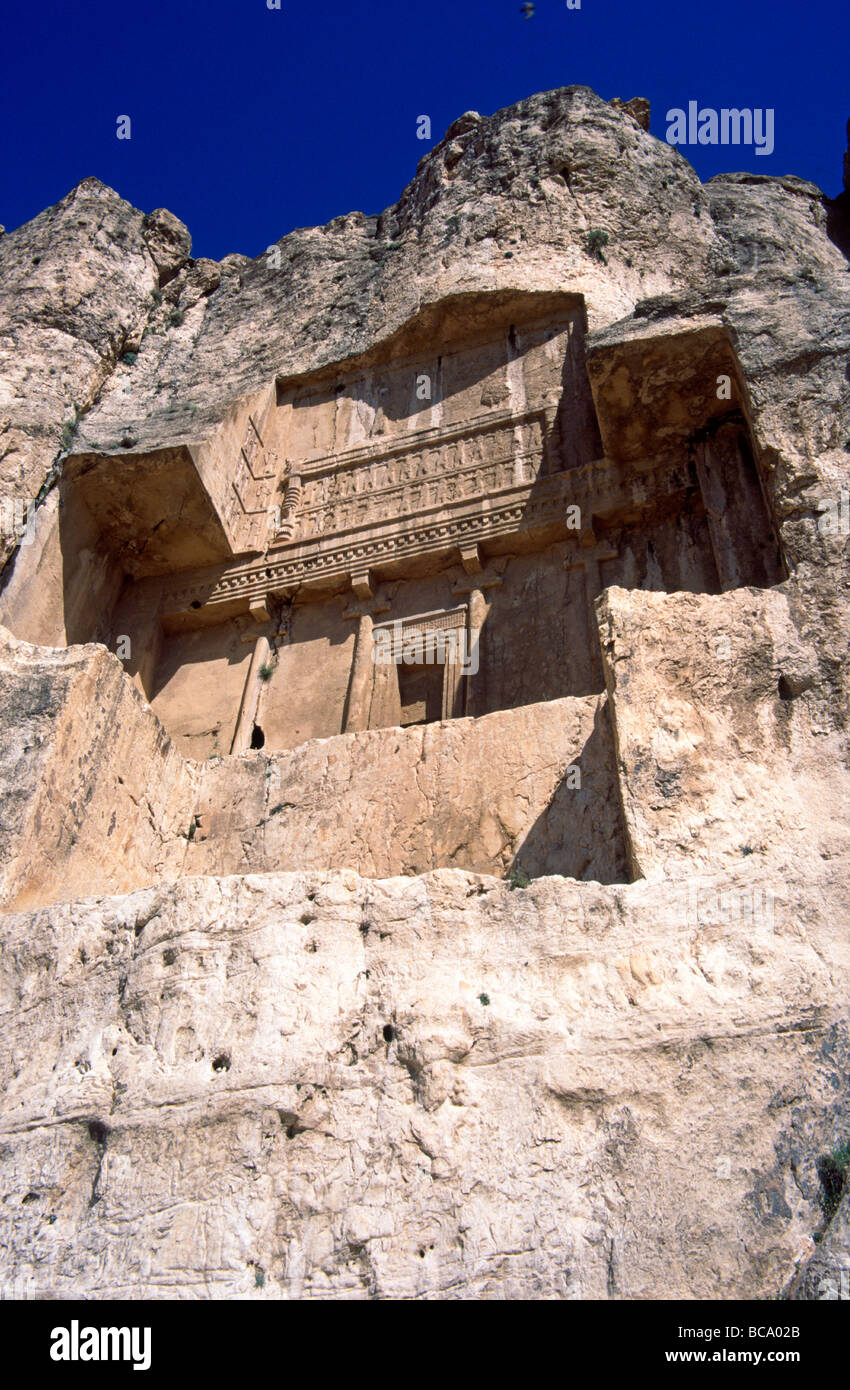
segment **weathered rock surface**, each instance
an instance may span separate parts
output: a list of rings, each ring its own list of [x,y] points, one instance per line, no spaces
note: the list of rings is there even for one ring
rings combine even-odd
[[[2,705],[2,752],[0,756],[0,832],[4,856],[0,865],[0,903],[24,906],[84,895],[97,880],[115,891],[139,886],[175,872],[185,846],[194,800],[193,775],[115,657],[98,646],[47,650],[16,641],[0,628],[0,701]]]
[[[850,1296],[850,1203],[845,1196],[831,1220],[821,1242],[792,1284],[789,1296],[796,1301],[847,1301]]]
[[[85,895],[93,881],[114,892],[188,875],[343,867],[379,877],[422,872],[436,863],[488,872],[558,873],[605,882],[626,881],[629,871],[605,697],[567,699],[409,729],[393,728],[306,742],[288,754],[229,757],[200,765],[183,759],[114,656],[97,645],[51,650],[18,642],[0,628],[0,685],[4,758],[0,764],[0,827],[6,850],[0,873],[0,904],[18,909]]]
[[[494,873],[515,871],[535,876],[552,873],[609,883],[629,878],[618,789],[612,773],[611,731],[604,696],[530,705],[481,717],[399,729],[376,730],[307,742],[287,755],[215,761],[201,772],[198,805],[199,827],[187,849],[182,871],[187,874],[231,873],[281,869],[347,867],[378,878],[422,872],[436,864]]]
[[[143,215],[94,178],[87,178],[57,204],[14,233],[0,239],[0,449],[3,493],[36,500],[50,484],[56,464],[70,449],[80,418],[90,409],[130,343],[142,333],[157,281],[157,269],[147,243]],[[12,547],[6,535],[4,557]]]
[[[685,885],[642,883],[616,888],[545,878],[515,892],[498,880],[447,869],[410,879],[362,880],[352,873],[267,875],[205,880],[3,918],[1,1053],[4,1097],[2,1239],[4,1270],[56,1295],[186,1297],[773,1297],[792,1280],[818,1222],[816,1156],[848,1125],[846,987],[850,945],[842,925],[847,859],[787,883],[785,901],[742,922],[727,895],[751,902],[766,883],[756,866],[702,880],[695,912]]]

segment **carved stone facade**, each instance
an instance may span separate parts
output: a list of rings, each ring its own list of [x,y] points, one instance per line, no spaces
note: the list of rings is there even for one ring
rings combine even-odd
[[[741,400],[692,400],[684,378],[679,427],[644,436],[638,398],[607,449],[599,426],[629,402],[630,342],[587,347],[584,307],[574,294],[478,296],[472,307],[448,301],[437,315],[419,316],[371,353],[292,379],[235,406],[214,441],[163,456],[129,456],[120,469],[88,455],[72,459],[66,471],[63,528],[85,510],[110,599],[108,621],[74,635],[125,646],[136,682],[182,751],[197,759],[262,747],[271,752],[343,732],[475,715],[604,689],[591,606],[607,586],[714,593],[738,585],[775,583],[783,573]],[[701,382],[712,362],[736,375],[729,345],[708,325],[697,339]],[[676,339],[661,346],[658,371],[675,367]],[[376,636],[406,631],[382,662]],[[452,643],[419,641],[440,628],[456,634]],[[215,563],[186,563],[206,551],[220,553]]]
[[[612,106],[574,87],[533,98],[489,119],[467,112],[426,156],[400,202],[375,219],[356,214],[282,238],[279,258],[192,260],[187,230],[168,212],[140,213],[93,179],[0,243],[0,525],[0,910],[0,1285],[24,1278],[49,1298],[782,1298],[812,1255],[803,1294],[834,1298],[847,1267],[847,1224],[821,1207],[823,1161],[850,1135],[847,887],[850,874],[847,277],[847,211],[799,179],[736,174],[701,183],[679,152],[646,132],[646,103]],[[608,231],[605,256],[593,254],[589,228]]]

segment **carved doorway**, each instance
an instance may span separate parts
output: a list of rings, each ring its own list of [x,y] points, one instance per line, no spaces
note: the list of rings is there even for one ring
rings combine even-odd
[[[429,723],[463,714],[463,680],[466,662],[468,623],[468,603],[454,608],[413,615],[375,626],[372,636],[373,680],[369,728]]]

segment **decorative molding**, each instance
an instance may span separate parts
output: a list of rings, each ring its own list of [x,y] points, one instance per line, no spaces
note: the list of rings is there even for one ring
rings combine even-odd
[[[468,605],[464,603],[452,609],[436,610],[374,624],[373,632],[386,631],[391,634],[393,650],[398,642],[414,632],[434,632],[466,628],[468,619]]]
[[[624,483],[621,469],[605,461],[540,477],[533,484],[512,485],[493,495],[465,497],[448,510],[436,504],[414,515],[397,516],[380,522],[369,521],[340,536],[324,536],[286,541],[261,556],[173,576],[164,584],[160,612],[181,613],[193,607],[206,609],[239,601],[244,606],[269,594],[292,593],[303,585],[324,588],[349,587],[352,575],[362,576],[387,564],[430,555],[444,555],[448,563],[462,550],[470,554],[482,543],[545,528],[563,528],[561,538],[573,542],[578,549],[591,538],[592,516],[648,501],[652,496],[694,485],[687,465],[666,463]],[[566,507],[576,503],[582,508],[582,534],[566,528]]]
[[[364,530],[365,534],[328,546],[324,540],[288,546],[295,554],[269,555],[239,564],[191,575],[189,582],[165,588],[162,611],[177,612],[190,608],[250,599],[312,583],[326,585],[348,581],[353,574],[361,574],[381,563],[435,552],[456,553],[461,544],[468,547],[486,538],[564,522],[568,486],[563,474],[539,484],[535,489],[525,487],[509,489],[498,504],[482,511],[476,499],[468,499],[466,513],[447,518],[440,508],[436,517],[413,520],[387,525],[377,535],[375,526]]]

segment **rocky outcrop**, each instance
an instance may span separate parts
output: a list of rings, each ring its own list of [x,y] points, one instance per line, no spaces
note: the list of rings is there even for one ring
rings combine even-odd
[[[58,203],[15,232],[0,238],[0,320],[4,324],[0,361],[0,473],[3,496],[18,496],[30,502],[43,497],[55,479],[57,464],[70,452],[84,416],[89,412],[130,346],[141,336],[157,284],[158,270],[149,248],[144,216],[96,179],[88,177]],[[5,554],[10,552],[14,538],[5,534]]]
[[[101,647],[39,648],[15,640],[0,628],[0,683],[3,739],[0,766],[0,830],[4,850],[0,876],[0,903],[22,907],[85,895],[96,881],[116,892],[146,884],[179,871],[195,801],[192,774],[116,658]]]
[[[195,763],[183,759],[114,656],[98,646],[45,649],[18,642],[1,629],[0,668],[4,758],[0,766],[4,861],[0,874],[0,905],[16,909],[82,897],[94,883],[111,893],[184,876],[343,866],[378,877],[420,873],[435,864],[535,876],[553,871],[603,882],[625,881],[629,874],[618,791],[613,771],[611,732],[604,696],[559,700],[426,727],[393,728],[306,742],[288,754],[254,754]]]
[[[602,650],[617,747],[618,774],[635,877],[676,879],[678,874],[736,865],[750,853],[773,862],[782,873],[802,858],[815,861],[845,854],[850,840],[846,788],[847,734],[830,726],[830,696],[823,668],[828,655],[801,641],[785,591],[741,589],[722,596],[666,595],[610,588],[598,602]]]

